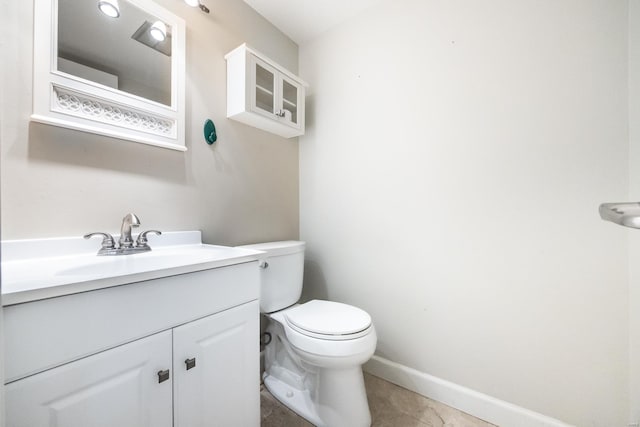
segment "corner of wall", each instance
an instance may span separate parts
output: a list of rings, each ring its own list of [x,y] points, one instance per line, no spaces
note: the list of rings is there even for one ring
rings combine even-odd
[[[628,0],[629,25],[628,32],[628,72],[629,144],[629,200],[640,200],[640,3],[636,0]],[[628,403],[629,411],[629,424],[640,423],[640,261],[640,230],[629,230],[629,357],[629,399]]]

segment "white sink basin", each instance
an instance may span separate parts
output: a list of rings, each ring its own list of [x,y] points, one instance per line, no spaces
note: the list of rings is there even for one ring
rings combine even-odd
[[[242,263],[256,261],[261,252],[247,249],[201,244],[199,231],[167,233],[149,240],[153,251],[136,254],[112,256],[97,256],[98,242],[88,242],[78,238],[13,241],[2,242],[2,305],[9,305],[119,285]]]
[[[203,263],[235,257],[238,253],[235,248],[207,245],[186,246],[159,248],[148,252],[128,255],[108,256],[96,256],[77,258],[71,261],[72,266],[65,268],[62,263],[55,270],[55,276],[71,276],[104,277],[115,275],[129,274]]]
[[[55,276],[102,276],[126,274],[133,272],[139,272],[153,270],[166,267],[169,263],[173,263],[178,260],[171,255],[163,254],[159,254],[156,250],[151,257],[142,257],[147,254],[130,255],[125,257],[105,257],[98,261],[93,262],[93,260],[84,264],[62,269],[55,271]]]

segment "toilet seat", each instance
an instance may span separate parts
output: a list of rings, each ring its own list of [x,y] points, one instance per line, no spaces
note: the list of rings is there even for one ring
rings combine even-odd
[[[361,363],[367,360],[375,349],[377,338],[374,326],[369,315],[365,312],[349,305],[325,301],[316,300],[300,305],[296,305],[281,311],[268,314],[269,318],[282,325],[287,339],[292,346],[308,355],[307,357],[336,358],[349,359],[357,361],[361,357],[366,357]],[[347,313],[357,314],[351,318],[353,322],[345,324],[341,327],[327,327],[327,319],[344,309]],[[317,331],[334,332],[331,334],[314,332],[295,325],[290,319],[292,318],[300,324]],[[347,334],[336,334],[336,332],[354,331],[358,332]],[[324,321],[324,326],[314,323]],[[320,310],[328,307],[329,311]],[[333,306],[337,304],[344,307]]]
[[[355,339],[367,335],[372,324],[370,314],[356,307],[345,304],[330,301],[318,300],[313,300],[286,310],[283,314],[288,326],[297,332],[313,338],[325,340],[346,340]]]

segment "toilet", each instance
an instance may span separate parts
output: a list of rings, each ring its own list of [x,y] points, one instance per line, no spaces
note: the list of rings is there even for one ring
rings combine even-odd
[[[321,300],[313,300],[302,304],[298,303],[302,289],[305,242],[296,241],[283,241],[242,246],[247,248],[266,252],[260,262],[261,272],[260,310],[268,319],[267,332],[271,338],[265,349],[265,369],[263,380],[266,387],[279,401],[316,426],[339,427],[359,427],[370,426],[371,418],[366,396],[361,366],[373,355],[378,339],[370,316],[365,311],[351,305]]]

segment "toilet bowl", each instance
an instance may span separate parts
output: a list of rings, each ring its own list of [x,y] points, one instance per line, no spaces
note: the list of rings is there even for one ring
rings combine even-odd
[[[272,338],[265,351],[265,369],[263,380],[266,387],[278,400],[316,426],[341,427],[370,426],[371,420],[361,366],[373,355],[377,341],[375,329],[369,314],[354,306],[330,301],[314,300],[301,304],[297,304],[301,294],[305,242],[287,241],[250,245],[244,247],[265,252],[261,264],[261,311],[268,318],[267,332]]]

